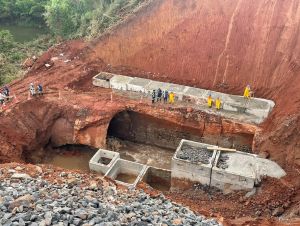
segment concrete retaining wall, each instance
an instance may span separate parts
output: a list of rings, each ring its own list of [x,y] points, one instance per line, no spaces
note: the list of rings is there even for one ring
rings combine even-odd
[[[161,88],[163,91],[166,90],[174,92],[176,100],[193,100],[196,104],[202,103],[202,104],[206,103],[207,98],[210,93],[213,99],[220,98],[223,104],[223,109],[230,112],[246,113],[257,117],[252,121],[256,123],[261,123],[269,114],[275,105],[274,101],[263,99],[257,98],[253,98],[249,101],[241,96],[233,95],[196,88],[180,85],[177,84],[160,82],[142,78],[132,77],[101,72],[101,73],[93,77],[93,85],[106,88],[110,87],[118,90],[140,92],[150,94],[155,89]],[[109,80],[109,86],[107,85]]]

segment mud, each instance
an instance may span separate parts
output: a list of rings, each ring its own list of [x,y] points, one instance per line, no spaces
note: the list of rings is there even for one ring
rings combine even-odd
[[[133,184],[135,181],[137,177],[137,175],[127,174],[123,173],[120,173],[120,175],[119,173],[115,179],[116,180],[130,184]]]

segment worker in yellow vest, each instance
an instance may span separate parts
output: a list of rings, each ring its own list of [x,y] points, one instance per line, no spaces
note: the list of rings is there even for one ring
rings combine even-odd
[[[244,91],[244,96],[243,94],[244,98],[248,98],[248,100],[251,96],[251,90],[250,85],[247,85]]]
[[[175,96],[173,92],[170,92],[169,95],[169,103],[173,104],[174,102]]]
[[[208,107],[211,108],[213,103],[213,99],[212,99],[211,95],[209,95],[207,101]]]
[[[221,101],[219,97],[216,99],[215,106],[216,104],[216,109],[219,110],[220,110],[222,102],[221,104]]]

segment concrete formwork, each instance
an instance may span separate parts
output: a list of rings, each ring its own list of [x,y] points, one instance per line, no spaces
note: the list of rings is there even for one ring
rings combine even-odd
[[[110,178],[116,181],[116,183],[129,187],[134,188],[137,184],[143,177],[148,167],[145,165],[121,159],[118,159],[113,165],[107,172],[105,176]]]
[[[102,149],[99,149],[89,162],[89,166],[90,170],[98,172],[104,174],[111,168],[116,161],[120,158],[120,154],[116,152],[111,151]]]
[[[171,171],[169,170],[153,167],[148,167],[143,177],[142,181],[150,185],[152,188],[164,191],[168,191],[170,189],[171,185]]]
[[[191,100],[197,104],[205,104],[207,100],[209,93],[213,99],[220,98],[222,102],[222,106],[225,111],[230,112],[241,113],[253,116],[255,117],[251,120],[256,123],[261,123],[269,114],[275,105],[273,101],[264,99],[256,98],[251,98],[251,100],[246,99],[241,96],[227,94],[213,91],[190,87],[171,83],[160,82],[142,78],[132,77],[101,72],[93,78],[93,84],[96,86],[105,87],[105,88],[109,87],[120,90],[127,91],[141,92],[149,94],[154,90],[156,90],[159,88],[163,90],[167,90],[174,93],[176,99],[185,101],[186,100]],[[103,77],[109,77],[108,80],[103,79]]]
[[[182,188],[183,186],[179,184],[180,180],[188,181],[191,183],[186,183],[185,188],[192,187],[196,183],[200,183],[206,185],[210,185],[211,173],[213,162],[217,153],[216,151],[212,150],[212,155],[209,160],[209,164],[204,164],[200,162],[195,163],[188,160],[180,159],[177,154],[180,152],[183,145],[187,144],[194,147],[204,148],[209,147],[217,147],[212,145],[195,142],[187,140],[181,140],[181,141],[172,159],[171,172],[171,185],[172,183],[171,189]]]
[[[218,151],[213,167],[212,166],[211,182],[210,186],[216,187],[222,190],[251,190],[254,186],[255,181],[256,177],[256,166],[255,161],[256,155],[239,152],[221,153],[223,152]],[[226,160],[227,167],[224,169],[218,167],[218,163],[220,160],[221,155],[226,155],[228,159]]]
[[[115,75],[108,73],[103,72],[93,77],[93,85],[105,88],[110,88],[110,79]]]

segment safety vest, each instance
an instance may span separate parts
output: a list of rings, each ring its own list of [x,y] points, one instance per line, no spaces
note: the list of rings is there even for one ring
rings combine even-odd
[[[219,109],[221,108],[221,103],[220,99],[217,99],[216,102],[216,108]]]
[[[212,107],[212,101],[213,101],[211,97],[208,97],[207,101],[208,107]]]

